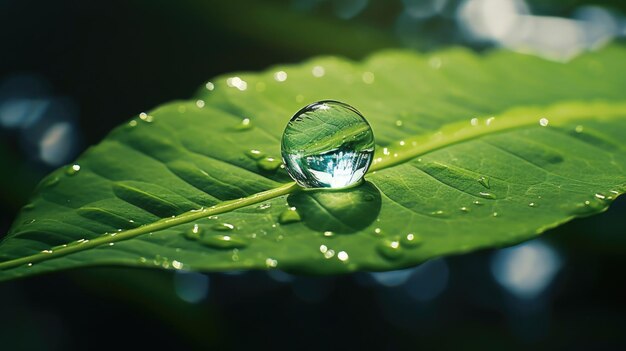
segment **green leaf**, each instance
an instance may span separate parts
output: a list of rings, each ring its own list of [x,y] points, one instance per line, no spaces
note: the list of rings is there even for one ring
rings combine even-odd
[[[399,51],[381,52],[360,63],[332,57],[317,58],[298,65],[276,67],[264,72],[232,74],[207,83],[191,101],[170,102],[115,129],[102,143],[86,151],[74,164],[54,172],[42,181],[30,203],[22,210],[0,248],[0,280],[56,270],[95,265],[123,265],[211,271],[276,268],[289,271],[325,274],[364,270],[390,270],[414,265],[434,257],[518,243],[574,218],[601,212],[626,189],[626,149],[625,48],[613,47],[562,64],[502,51],[480,56],[459,48],[427,55]],[[337,191],[301,191],[280,167],[280,136],[290,116],[306,103],[325,99],[337,99],[357,107],[370,122],[377,140],[375,161],[361,186]]]

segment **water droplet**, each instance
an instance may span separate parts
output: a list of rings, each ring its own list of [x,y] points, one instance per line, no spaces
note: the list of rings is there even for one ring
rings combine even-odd
[[[154,117],[145,113],[146,112],[143,112],[139,114],[139,118],[143,121],[148,123],[152,123],[154,121]]]
[[[205,102],[204,101],[199,99],[199,100],[196,101],[196,106],[199,108],[203,108],[205,106]]]
[[[530,207],[538,207],[538,204],[534,202],[531,202],[527,205]]]
[[[374,231],[375,234],[381,234],[382,231],[381,228],[375,228]]]
[[[600,193],[596,193],[594,196],[598,199],[601,200],[605,200],[606,198],[606,196],[605,195]]]
[[[438,57],[434,56],[435,57],[431,57],[428,62],[429,66],[434,69],[438,69],[441,68],[442,64],[442,59]]]
[[[473,118],[470,120],[470,124],[473,126],[477,126],[478,124],[478,118]]]
[[[395,125],[398,127],[402,127],[403,125],[403,121],[401,120],[396,120]]]
[[[70,166],[66,169],[65,173],[70,176],[77,174],[80,171],[81,167],[80,165],[76,164]]]
[[[548,126],[549,122],[550,121],[546,118],[542,118],[539,120],[539,124],[543,127],[544,127]]]
[[[499,213],[497,212],[493,212],[492,215],[494,217],[498,217],[499,215]]]
[[[445,217],[446,215],[446,213],[442,210],[436,210],[438,211],[434,211],[430,212],[430,215],[438,217]]]
[[[173,268],[178,270],[182,269],[184,265],[183,264],[182,262],[175,260],[174,259],[171,263]]]
[[[482,206],[483,204],[483,203],[477,200],[476,200],[472,202],[474,203],[473,204],[478,206]]]
[[[478,182],[484,187],[489,189],[490,187],[490,182],[488,177],[484,176],[480,176],[478,179]]]
[[[245,152],[245,154],[249,157],[255,160],[258,160],[264,157],[265,155],[266,154],[261,151],[256,149],[252,149]]]
[[[487,192],[479,192],[479,195],[485,198],[490,199],[496,199],[496,198],[495,194]]]
[[[257,161],[257,165],[261,170],[268,171],[275,171],[282,165],[282,161],[276,158],[272,157],[267,157],[260,159]]]
[[[334,235],[332,231],[326,231],[322,234],[326,237],[332,237]]]
[[[267,268],[276,268],[278,264],[278,261],[276,259],[268,258],[265,260],[265,264]]]
[[[421,237],[415,234],[411,233],[409,233],[401,238],[401,243],[403,246],[412,247],[418,246],[422,244],[423,240]]]
[[[202,230],[199,226],[198,224],[194,224],[192,228],[184,233],[184,235],[187,239],[196,240],[200,239],[201,236],[203,231]]]
[[[595,198],[590,201],[588,200],[576,205],[573,210],[573,214],[580,215],[588,215],[597,213],[602,211],[607,208],[607,202],[601,199]]]
[[[577,125],[575,128],[575,132],[580,133],[582,133],[584,131],[584,127],[581,125]]]
[[[258,206],[258,208],[262,210],[263,210],[267,209],[271,207],[271,204],[269,203],[265,203]]]
[[[362,75],[362,81],[366,84],[370,84],[374,83],[375,79],[375,75],[371,72],[364,72]]]
[[[335,251],[331,249],[329,249],[324,252],[323,251],[323,256],[327,259],[334,257],[335,253]]]
[[[314,66],[312,70],[312,74],[313,76],[318,78],[324,76],[325,72],[325,71],[324,67],[320,66]]]
[[[362,115],[355,108],[340,102],[327,100],[314,103],[303,108],[292,117],[284,131],[282,138],[282,156],[286,163],[286,168],[291,177],[303,187],[314,188],[342,188],[358,183],[363,177],[371,163],[374,150],[374,137],[370,126]]]
[[[231,77],[226,79],[227,86],[235,88],[241,91],[245,91],[247,88],[247,82],[243,80],[239,77]]]
[[[214,90],[215,86],[212,82],[207,82],[205,86],[207,90],[212,91]]]
[[[495,119],[495,117],[490,117],[486,119],[485,124],[488,126],[490,126],[493,122]]]
[[[250,119],[248,118],[243,118],[240,123],[235,126],[235,130],[242,131],[250,130],[253,126]]]
[[[395,259],[400,257],[403,253],[400,244],[400,240],[395,240],[383,239],[377,246],[377,251],[383,256],[390,259]]]
[[[281,70],[274,73],[274,79],[279,82],[283,82],[286,81],[288,76],[286,72]]]
[[[284,224],[292,223],[301,221],[301,217],[295,207],[291,207],[283,211],[279,216],[279,220],[278,218],[279,223]]]
[[[341,251],[337,253],[337,257],[340,261],[345,262],[349,259],[349,256],[346,251]]]
[[[230,231],[234,229],[235,229],[235,226],[233,224],[227,223],[219,223],[212,226],[211,229],[218,231]]]
[[[460,208],[460,211],[464,213],[467,213],[471,210],[467,207],[464,206]]]
[[[31,263],[30,261],[27,265],[28,267],[32,267],[33,265],[32,261]]]
[[[247,240],[233,235],[205,235],[200,238],[199,241],[202,244],[210,247],[222,249],[233,248],[242,248],[247,246],[248,244]]]
[[[128,126],[130,127],[134,127],[138,125],[136,124],[138,124],[136,120],[131,120],[128,122]]]

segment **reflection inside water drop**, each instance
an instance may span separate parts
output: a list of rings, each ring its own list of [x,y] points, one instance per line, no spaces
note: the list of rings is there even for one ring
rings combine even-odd
[[[314,103],[300,110],[292,117],[284,131],[282,139],[282,156],[288,172],[294,180],[304,187],[313,188],[340,188],[352,185],[360,181],[363,177],[371,163],[374,150],[374,137],[370,126],[363,116],[354,108],[341,102],[327,100]]]

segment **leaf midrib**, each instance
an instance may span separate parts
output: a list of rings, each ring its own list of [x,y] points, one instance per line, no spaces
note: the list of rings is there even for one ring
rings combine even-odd
[[[495,117],[478,119],[474,125],[468,121],[451,123],[427,135],[420,135],[405,139],[387,147],[386,155],[382,150],[377,150],[375,157],[369,172],[374,172],[403,163],[430,152],[456,144],[486,136],[516,129],[538,126],[541,118],[547,118],[549,122],[547,128],[563,125],[573,121],[592,117],[596,120],[611,119],[626,115],[626,102],[614,102],[596,101],[591,103],[573,102],[561,102],[545,107],[520,107],[508,110]],[[301,189],[295,182],[289,182],[277,187],[239,199],[224,201],[214,206],[186,212],[170,218],[166,218],[135,228],[111,234],[105,234],[96,238],[51,251],[0,262],[0,270],[13,268],[21,265],[32,264],[86,250],[110,243],[131,239],[144,234],[155,232],[210,216],[232,211],[294,192]]]

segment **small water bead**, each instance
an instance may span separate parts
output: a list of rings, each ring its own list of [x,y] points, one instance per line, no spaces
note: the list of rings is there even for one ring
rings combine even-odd
[[[486,188],[490,188],[489,179],[489,178],[485,176],[481,176],[478,178],[478,182],[483,186]]]
[[[70,176],[77,174],[80,171],[81,167],[81,166],[77,164],[73,164],[75,165],[70,166],[66,169],[65,173]]]
[[[493,193],[485,192],[479,192],[479,195],[484,198],[491,199],[496,199],[496,197]]]
[[[227,223],[219,223],[212,226],[211,229],[219,231],[230,231],[236,228],[235,227],[233,224]]]
[[[197,240],[201,237],[202,233],[202,229],[200,228],[198,224],[194,224],[192,228],[184,233],[184,236],[188,239],[193,240]]]
[[[267,268],[276,268],[278,265],[278,261],[274,259],[270,258],[268,258],[265,260],[265,264]]]
[[[314,66],[312,70],[312,75],[315,77],[320,78],[318,77],[323,77],[325,73],[325,71],[324,67],[320,66]]]
[[[421,237],[415,234],[411,233],[408,234],[402,237],[400,241],[403,246],[412,247],[418,246],[422,244],[423,240]]]
[[[301,186],[311,188],[342,188],[358,183],[363,177],[371,163],[374,150],[374,137],[370,126],[363,116],[354,108],[346,104],[336,101],[327,100],[314,103],[303,108],[292,117],[284,131],[282,139],[282,156],[288,172],[293,179]]]
[[[143,112],[139,114],[139,118],[143,121],[149,123],[153,122],[154,121],[154,117]]]
[[[280,214],[278,219],[279,223],[283,224],[287,224],[301,221],[301,217],[295,207],[290,207],[284,211]]]
[[[240,123],[235,126],[235,130],[242,131],[250,130],[253,126],[250,119],[248,118],[243,118]]]
[[[347,252],[345,251],[341,251],[337,253],[337,257],[340,261],[345,262],[349,259],[349,256]]]
[[[214,248],[224,249],[231,248],[242,248],[247,246],[248,244],[247,240],[236,236],[230,235],[205,235],[200,238],[199,241],[201,244]]]
[[[383,256],[389,259],[395,259],[400,257],[403,253],[400,244],[400,240],[391,240],[385,239],[380,242],[377,246],[378,252]]]
[[[254,160],[258,160],[264,157],[265,157],[265,153],[264,153],[261,151],[256,149],[252,149],[245,152],[245,154],[249,157]]]
[[[266,158],[262,158],[257,161],[257,165],[261,170],[268,171],[274,171],[278,169],[282,164],[282,161],[276,158],[272,157],[264,157]]]

